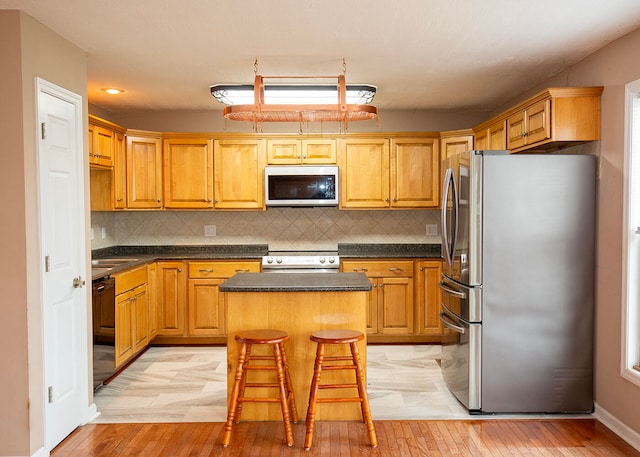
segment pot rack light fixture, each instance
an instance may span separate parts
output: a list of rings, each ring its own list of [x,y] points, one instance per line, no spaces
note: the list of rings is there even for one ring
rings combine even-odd
[[[343,58],[343,74],[336,76],[267,76],[259,75],[257,69],[258,62],[256,58],[254,65],[255,80],[253,85],[245,84],[219,84],[210,86],[211,95],[220,102],[226,105],[223,113],[225,118],[230,120],[252,122],[256,130],[258,125],[265,122],[299,122],[300,124],[308,122],[338,122],[346,129],[350,121],[377,119],[377,107],[370,105],[376,93],[376,87],[371,85],[346,85],[346,63]],[[265,79],[287,80],[286,84],[265,84]],[[335,83],[318,83],[320,80],[334,79]],[[314,79],[313,83],[307,82]]]

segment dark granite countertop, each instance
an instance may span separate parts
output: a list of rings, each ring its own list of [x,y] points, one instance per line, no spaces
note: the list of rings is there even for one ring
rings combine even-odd
[[[320,291],[370,291],[373,287],[364,273],[237,273],[231,278],[222,283],[220,287],[220,292],[297,292]]]
[[[372,244],[365,244],[338,243],[338,253],[341,258],[406,258],[410,259],[415,258],[441,258],[441,244],[394,244],[396,243],[382,244],[378,243]]]
[[[131,258],[131,261],[108,269],[100,269],[94,268],[92,272],[92,280],[98,279],[148,262],[159,260],[230,260],[237,259],[260,260],[269,250],[268,244],[252,244],[250,245],[188,245],[168,246],[160,245],[138,246],[114,246],[92,251],[92,259]],[[338,243],[337,252],[343,259],[350,258],[404,258],[408,259],[423,258],[441,258],[440,244],[400,244],[390,243],[386,244],[370,243]]]

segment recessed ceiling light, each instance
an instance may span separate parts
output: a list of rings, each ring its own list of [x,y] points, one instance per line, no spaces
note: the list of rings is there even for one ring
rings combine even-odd
[[[124,90],[116,88],[104,88],[100,90],[112,95],[116,95],[124,92]]]

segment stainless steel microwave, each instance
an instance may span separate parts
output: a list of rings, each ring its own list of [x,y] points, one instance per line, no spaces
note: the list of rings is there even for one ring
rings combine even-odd
[[[265,193],[267,206],[338,206],[338,166],[332,165],[315,166],[307,165],[292,165],[288,166],[265,166]]]

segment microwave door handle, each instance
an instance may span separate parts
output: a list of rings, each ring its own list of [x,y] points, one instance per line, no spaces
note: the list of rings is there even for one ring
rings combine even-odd
[[[444,326],[448,328],[457,333],[464,334],[466,330],[462,327],[455,325],[446,314],[442,311],[441,311],[439,316],[440,320]]]
[[[458,227],[458,195],[454,172],[453,168],[447,168],[443,184],[443,194],[441,208],[441,219],[443,243],[442,246],[445,259],[448,265],[453,265]],[[452,191],[453,203],[453,223],[452,240],[449,240],[449,228],[447,224],[447,205],[450,190]]]

